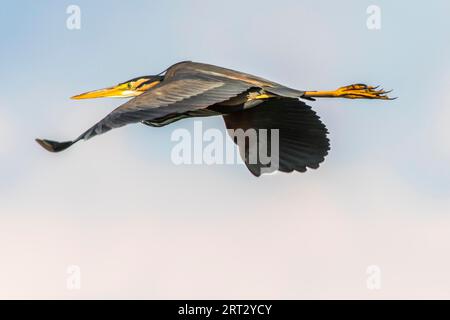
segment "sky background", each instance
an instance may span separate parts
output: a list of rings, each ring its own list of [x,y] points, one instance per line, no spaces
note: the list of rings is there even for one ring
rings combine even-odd
[[[450,298],[450,82],[449,1],[435,0],[420,4],[406,1],[237,1],[21,1],[2,3],[0,23],[0,298],[137,298],[141,299],[260,298],[276,299],[349,298]],[[135,125],[115,130],[58,154],[47,153],[33,141],[37,137],[64,140],[76,137],[124,101],[114,99],[77,101],[68,99],[71,95],[108,86],[139,76],[156,73],[181,60],[206,62],[251,73],[298,89],[325,90],[360,82],[393,88],[396,101],[324,100],[310,103],[329,129],[332,149],[319,170],[254,178],[243,165],[174,165],[171,161],[171,134],[175,128],[193,129],[193,120],[185,120],[160,129]],[[81,30],[66,29],[67,7],[73,3],[81,8]],[[381,7],[381,30],[369,30],[366,25],[368,5]],[[77,265],[81,271],[81,290],[67,289],[67,267]],[[373,264],[381,270],[381,288],[368,290],[366,269]],[[205,127],[224,128],[220,118],[202,119]]]

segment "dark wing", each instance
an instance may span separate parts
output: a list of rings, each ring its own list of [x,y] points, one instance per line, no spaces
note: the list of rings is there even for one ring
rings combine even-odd
[[[105,133],[112,129],[121,127],[128,124],[163,118],[172,114],[181,114],[190,111],[200,110],[206,108],[211,105],[225,101],[240,94],[248,90],[253,85],[237,80],[231,80],[215,76],[192,73],[188,75],[184,74],[180,77],[173,77],[166,81],[166,80],[154,88],[131,100],[117,108],[96,124],[73,141],[61,142],[37,139],[38,143],[49,151],[58,152],[66,149],[76,142],[83,139],[86,140],[94,136]]]
[[[276,171],[289,172],[295,171],[304,172],[307,167],[317,169],[328,153],[330,147],[326,128],[314,111],[303,102],[296,99],[283,98],[269,100],[254,108],[230,114],[223,116],[227,129],[239,130],[256,129],[257,140],[247,137],[246,143],[239,143],[236,134],[229,132],[231,137],[238,145],[241,156],[249,169],[255,176],[259,176],[263,173]],[[278,163],[274,162],[276,154],[276,148],[273,144],[276,140],[272,141],[271,136],[275,132],[267,130],[267,139],[260,129],[278,129]],[[251,156],[260,154],[273,156],[270,163],[264,162],[258,157],[256,162]],[[266,142],[268,153],[260,149]]]
[[[137,97],[122,105],[116,109],[90,129],[82,135],[82,139],[88,139],[94,136],[125,125],[164,117],[171,114],[180,114],[190,111],[207,108],[208,106],[225,101],[249,89],[249,85],[239,81],[228,81],[224,79],[209,77],[203,77],[194,79],[175,79],[161,85]]]
[[[178,77],[184,74],[188,75],[193,72],[204,75],[223,77],[230,79],[242,81],[256,87],[261,88],[270,93],[272,93],[282,97],[295,98],[303,97],[305,92],[300,90],[293,89],[272,81],[246,73],[213,65],[209,64],[188,61],[184,61],[171,66],[167,71],[167,77]]]

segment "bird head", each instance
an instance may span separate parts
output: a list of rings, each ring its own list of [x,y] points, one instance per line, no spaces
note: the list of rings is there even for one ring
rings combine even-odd
[[[145,76],[134,78],[132,79],[114,86],[98,90],[91,91],[77,95],[72,97],[72,99],[88,99],[109,97],[120,98],[136,97],[158,84],[163,80],[163,76],[159,75],[154,75],[150,76]]]

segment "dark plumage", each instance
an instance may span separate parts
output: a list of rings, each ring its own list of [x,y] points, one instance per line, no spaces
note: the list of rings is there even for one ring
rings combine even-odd
[[[286,172],[297,171],[304,172],[308,168],[317,168],[327,154],[329,147],[326,128],[314,111],[298,98],[311,100],[315,97],[341,96],[351,98],[384,98],[384,91],[375,91],[375,88],[362,85],[356,85],[345,87],[333,92],[307,92],[293,89],[265,79],[241,72],[206,64],[186,61],[176,64],[167,69],[164,75],[151,76],[130,80],[129,84],[139,82],[139,86],[133,93],[137,96],[117,108],[73,141],[59,142],[48,140],[37,139],[38,143],[49,151],[58,152],[66,149],[78,141],[88,139],[125,125],[140,122],[150,126],[158,127],[166,125],[184,118],[206,116],[223,115],[227,129],[279,129],[279,171]],[[249,151],[259,147],[256,145],[239,145],[240,152],[249,169],[254,175],[259,176],[268,166],[263,163],[249,163]],[[99,92],[117,90],[117,88],[110,88],[85,94],[96,97],[108,96],[94,93]],[[139,92],[145,85],[149,86],[144,92]],[[268,141],[268,151],[272,148],[270,141]],[[127,85],[123,82],[119,88]]]
[[[257,107],[244,111],[223,115],[227,129],[237,129],[241,128],[245,130],[252,128],[257,129],[257,133],[262,132],[258,129],[279,129],[279,163],[278,170],[282,172],[290,172],[294,171],[305,172],[307,168],[317,169],[327,154],[329,149],[329,141],[327,137],[328,132],[325,126],[313,110],[303,102],[292,98],[280,98],[266,101]],[[256,147],[248,143],[238,145],[240,153],[248,168],[256,177],[261,175],[261,169],[271,167],[261,163],[251,164],[249,160],[249,149]],[[267,140],[268,150],[272,149],[270,136]],[[267,172],[274,171],[269,169]],[[260,138],[258,133],[258,142]]]

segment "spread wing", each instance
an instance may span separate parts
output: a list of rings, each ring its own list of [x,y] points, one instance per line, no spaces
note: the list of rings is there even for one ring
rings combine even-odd
[[[223,116],[227,129],[241,130],[255,129],[256,139],[251,139],[249,134],[246,140],[238,140],[235,134],[230,134],[232,138],[238,145],[241,156],[249,169],[255,176],[259,176],[263,173],[276,171],[287,172],[297,171],[304,172],[307,167],[316,169],[327,154],[329,149],[329,141],[327,137],[328,130],[313,110],[303,102],[297,99],[284,98],[269,100],[254,108],[230,114]],[[272,156],[271,163],[261,161],[259,154],[261,147],[266,142],[268,153],[264,148],[261,154]],[[278,141],[270,139],[274,130],[267,131],[267,137],[261,133],[261,129],[278,129]],[[275,168],[274,165],[276,147],[272,144],[278,142],[278,156]],[[252,158],[252,154],[257,157]]]
[[[225,101],[249,89],[250,85],[240,81],[230,80],[219,78],[200,76],[195,78],[173,79],[154,88],[120,106],[82,135],[80,139],[88,139],[94,136],[128,124],[151,120],[164,117],[170,114],[179,114],[189,111],[207,108],[208,106]]]
[[[157,86],[137,97],[120,106],[73,141],[59,142],[48,140],[37,139],[36,141],[42,146],[49,151],[58,152],[66,149],[76,142],[83,139],[86,140],[109,131],[129,124],[161,118],[171,114],[179,114],[195,110],[204,109],[211,105],[228,100],[248,90],[253,85],[239,80],[228,79],[218,76],[191,73],[172,77]]]

